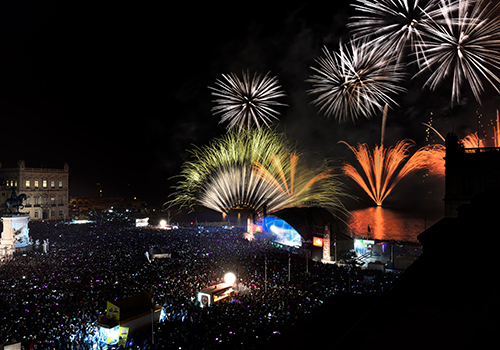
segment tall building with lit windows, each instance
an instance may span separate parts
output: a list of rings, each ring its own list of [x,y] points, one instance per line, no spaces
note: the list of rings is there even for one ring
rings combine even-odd
[[[27,198],[24,202],[22,212],[29,213],[31,220],[65,219],[68,218],[69,188],[69,165],[65,163],[63,169],[41,168],[28,168],[23,160],[20,160],[15,168],[0,168],[0,204],[3,209],[6,200],[11,197],[12,191],[15,188],[17,195],[24,193]]]

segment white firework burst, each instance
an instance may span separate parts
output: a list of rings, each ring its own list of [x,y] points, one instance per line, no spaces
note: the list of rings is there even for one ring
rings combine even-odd
[[[406,47],[419,56],[422,51],[422,32],[425,27],[425,23],[431,18],[439,13],[438,0],[357,0],[352,6],[361,14],[351,17],[347,27],[352,28],[352,32],[355,37],[361,39],[372,40],[389,52],[396,54],[400,61],[406,54]]]
[[[256,211],[260,211],[265,205],[270,212],[278,210],[291,203],[290,197],[279,191],[279,188],[258,176],[251,166],[245,165],[236,165],[238,166],[224,167],[219,169],[210,176],[199,197],[198,202],[201,205],[214,210],[227,213],[230,209],[239,206],[245,206],[251,208]]]
[[[427,71],[427,66],[432,72],[424,85],[433,90],[450,76],[452,80],[452,89],[451,104],[460,102],[462,88],[465,82],[469,83],[472,92],[477,101],[481,102],[480,96],[484,91],[483,80],[487,81],[500,93],[498,85],[500,81],[496,73],[500,68],[500,21],[497,14],[500,8],[500,3],[495,4],[486,0],[460,0],[456,1],[446,0],[441,0],[439,9],[441,16],[435,19],[428,15],[429,21],[426,22],[425,55],[417,59],[419,66],[424,67],[416,76],[420,75]]]
[[[217,79],[216,82],[217,88],[209,87],[212,91],[212,95],[218,98],[213,101],[218,104],[211,109],[214,114],[222,114],[220,123],[229,122],[227,129],[230,130],[237,126],[240,132],[245,127],[249,130],[255,124],[259,130],[262,124],[268,126],[273,120],[277,120],[280,113],[273,108],[276,106],[286,106],[276,101],[277,98],[286,96],[284,92],[281,88],[276,77],[270,77],[268,72],[265,76],[255,74],[252,78],[248,72],[242,72],[242,80],[235,74],[227,75],[223,74],[224,81]]]
[[[307,92],[318,96],[313,101],[327,117],[333,116],[340,121],[351,120],[355,121],[361,117],[369,118],[378,111],[383,110],[385,104],[396,104],[392,96],[406,90],[397,84],[404,80],[405,75],[399,63],[376,45],[372,45],[362,41],[351,40],[348,45],[340,45],[339,52],[330,53],[326,48],[323,49],[324,57],[320,57],[315,61],[319,64],[319,68],[311,67],[315,72],[307,81],[312,83],[314,87]]]

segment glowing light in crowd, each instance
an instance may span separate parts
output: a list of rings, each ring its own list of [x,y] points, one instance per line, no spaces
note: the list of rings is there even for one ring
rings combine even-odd
[[[348,146],[355,155],[363,171],[360,173],[355,167],[348,163],[345,164],[343,168],[344,173],[353,179],[370,197],[379,207],[401,179],[415,171],[425,168],[429,155],[424,148],[420,149],[412,156],[408,158],[408,151],[415,143],[410,140],[401,140],[393,147],[386,148],[382,146],[376,146],[371,152],[366,144],[358,144],[358,148],[354,148],[345,142],[340,141]]]
[[[224,275],[224,282],[230,285],[234,285],[235,281],[236,281],[236,277],[234,273],[230,272]]]
[[[433,90],[447,78],[451,75],[452,81],[452,88],[451,105],[460,102],[461,94],[461,89],[466,81],[467,81],[477,101],[480,102],[480,95],[484,91],[483,80],[487,81],[499,92],[498,84],[500,80],[494,72],[500,68],[500,57],[498,53],[500,49],[500,23],[498,15],[500,4],[485,0],[441,0],[439,4],[439,17],[435,18],[432,14],[427,14],[424,54],[417,59],[419,66],[424,68],[417,74],[421,74],[430,69],[432,72],[424,85]]]
[[[307,80],[314,85],[307,93],[317,96],[313,101],[327,117],[333,117],[340,121],[350,120],[356,120],[362,117],[369,118],[378,111],[382,110],[385,104],[395,103],[392,96],[404,91],[403,87],[398,86],[405,76],[399,63],[386,54],[386,52],[376,45],[371,45],[363,41],[351,41],[346,45],[340,44],[339,52],[330,53],[326,48],[323,49],[324,57],[316,58],[320,68],[310,67],[316,72]]]
[[[396,54],[399,61],[407,54],[407,47],[419,57],[423,49],[423,36],[425,33],[425,23],[439,14],[438,0],[358,0],[352,5],[359,14],[352,17],[348,25],[352,30],[353,35],[357,38],[374,41],[381,49],[391,54]]]
[[[184,164],[174,199],[168,203],[189,207],[199,204],[220,212],[227,212],[237,206],[244,206],[261,213],[266,209],[270,213],[288,206],[296,206],[308,201],[314,201],[340,210],[344,210],[341,200],[344,188],[337,175],[324,163],[318,166],[303,163],[299,161],[298,152],[288,147],[288,142],[284,136],[273,131],[252,129],[238,134],[231,132],[207,146],[193,151],[193,160]]]
[[[276,102],[276,99],[285,95],[281,88],[276,77],[270,77],[268,72],[264,77],[255,73],[252,79],[248,72],[243,72],[241,80],[236,74],[222,75],[225,81],[220,80],[216,80],[217,88],[208,87],[212,90],[212,95],[218,98],[214,100],[217,105],[211,109],[214,114],[223,114],[219,123],[229,122],[227,128],[230,130],[237,127],[240,131],[245,128],[249,130],[255,125],[259,130],[262,124],[268,126],[273,119],[278,119],[279,112],[273,109],[274,106],[284,106],[284,104]]]

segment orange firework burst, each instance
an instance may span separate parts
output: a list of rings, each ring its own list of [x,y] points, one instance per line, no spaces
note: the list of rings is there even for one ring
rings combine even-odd
[[[347,162],[343,167],[344,173],[353,179],[370,197],[379,207],[392,191],[398,182],[404,177],[415,171],[425,168],[428,161],[429,155],[428,151],[425,147],[419,150],[405,162],[408,157],[408,151],[415,143],[411,140],[405,139],[397,143],[396,146],[387,148],[376,145],[371,153],[367,144],[359,144],[357,149],[351,146],[344,141],[340,141],[348,146],[355,155],[357,160],[363,169],[364,176],[353,166]]]

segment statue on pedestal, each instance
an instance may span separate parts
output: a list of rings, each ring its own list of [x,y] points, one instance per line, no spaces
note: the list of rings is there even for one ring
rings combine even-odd
[[[6,213],[11,214],[19,214],[20,212],[19,210],[24,208],[23,201],[27,199],[26,194],[23,194],[17,195],[15,186],[13,187],[11,195],[11,197],[6,200],[5,205],[6,209]]]
[[[11,197],[5,201],[4,207],[5,209],[1,219],[3,223],[3,230],[1,234],[0,245],[0,256],[11,256],[16,249],[24,249],[32,244],[29,234],[29,229],[28,224],[30,217],[28,213],[23,213],[18,210],[24,208],[23,201],[27,198],[25,194],[17,195],[16,188],[13,187]]]

